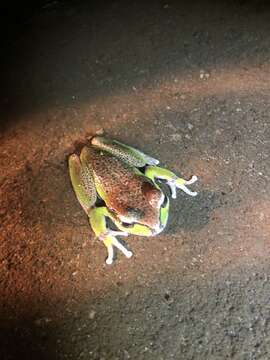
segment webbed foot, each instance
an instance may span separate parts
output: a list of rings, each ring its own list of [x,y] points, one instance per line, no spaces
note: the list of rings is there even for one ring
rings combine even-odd
[[[187,194],[191,196],[195,196],[199,193],[195,192],[194,192],[188,189],[186,185],[189,185],[194,183],[198,180],[197,176],[193,175],[190,180],[186,180],[182,178],[178,178],[166,181],[171,190],[173,200],[174,199],[176,199],[176,190],[177,188],[182,190],[183,191]]]
[[[117,248],[128,258],[132,257],[133,253],[125,248],[117,239],[116,236],[128,236],[128,233],[127,233],[120,231],[107,230],[106,232],[99,235],[99,239],[103,241],[104,245],[107,247],[108,255],[107,259],[106,260],[106,264],[110,265],[113,263],[114,253],[114,246]]]
[[[156,166],[149,166],[146,168],[145,175],[153,181],[154,183],[156,179],[159,180],[165,180],[165,181],[170,188],[172,196],[172,198],[176,199],[176,189],[180,189],[190,196],[196,196],[198,192],[194,192],[189,189],[186,185],[190,185],[196,182],[198,178],[196,177],[198,176],[192,176],[190,180],[186,180],[182,178],[178,177],[172,172],[166,169]]]

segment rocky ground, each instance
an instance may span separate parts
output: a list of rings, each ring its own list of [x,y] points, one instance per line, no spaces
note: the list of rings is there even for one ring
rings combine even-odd
[[[245,360],[270,358],[270,194],[270,164],[269,157],[270,119],[270,7],[268,1],[204,1],[198,2],[156,1],[119,1],[110,2],[54,1],[10,19],[2,64],[0,168],[0,317],[0,353],[3,360],[24,359],[180,359],[230,359]],[[125,240],[135,255],[130,261],[119,254],[112,267],[105,265],[106,249],[93,235],[85,215],[76,200],[70,184],[67,167],[67,156],[87,142],[87,138],[102,128],[110,136],[134,146],[159,159],[163,165],[187,178],[196,173],[200,181],[192,188],[200,193],[195,199],[179,193],[177,200],[172,202],[168,228],[155,238],[130,237]]]

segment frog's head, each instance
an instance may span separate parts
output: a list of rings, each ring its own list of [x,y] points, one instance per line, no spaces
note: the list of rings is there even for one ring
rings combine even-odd
[[[128,204],[124,202],[120,208],[118,208],[117,215],[118,219],[121,221],[127,232],[138,235],[151,236],[155,235],[159,233],[165,228],[167,221],[168,217],[169,203],[168,197],[159,189],[152,185],[151,183],[145,182],[142,188],[143,198],[136,202],[135,206],[129,202]]]

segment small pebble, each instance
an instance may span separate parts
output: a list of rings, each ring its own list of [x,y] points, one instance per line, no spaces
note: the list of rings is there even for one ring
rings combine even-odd
[[[46,317],[44,318],[36,319],[35,322],[36,325],[39,326],[46,324],[52,321],[52,319]]]
[[[175,133],[174,135],[173,133],[170,137],[172,141],[181,141],[182,139],[182,135],[180,134]]]
[[[200,70],[200,76],[199,74],[200,79],[208,79],[210,76],[211,75],[203,70]]]
[[[103,135],[105,131],[104,130],[103,128],[99,128],[98,130],[97,128],[96,135]],[[91,135],[90,139],[92,137]]]
[[[130,359],[131,357],[128,351],[126,350],[124,350],[124,359]]]
[[[89,319],[93,320],[95,318],[96,312],[97,311],[91,310],[89,314]]]

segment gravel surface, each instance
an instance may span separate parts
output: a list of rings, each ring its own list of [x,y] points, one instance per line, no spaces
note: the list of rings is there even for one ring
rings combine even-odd
[[[270,145],[270,5],[268,1],[119,1],[108,2],[53,1],[8,17],[9,26],[1,37],[6,39],[2,64],[0,163],[0,357],[4,360],[23,359],[87,359],[104,360],[147,359],[211,360],[232,359],[239,360],[270,359],[270,161],[269,157]],[[103,128],[109,136],[134,146],[160,160],[162,165],[187,178],[194,174],[200,179],[193,189],[200,193],[195,199],[179,192],[176,200],[172,202],[168,227],[162,234],[153,238],[129,237],[125,240],[135,255],[129,261],[120,253],[112,267],[105,265],[106,249],[93,235],[86,216],[75,199],[70,183],[67,168],[67,156],[87,142],[87,138]]]

